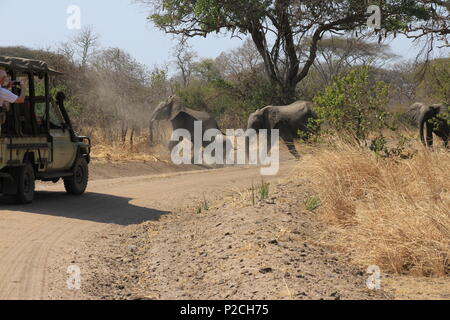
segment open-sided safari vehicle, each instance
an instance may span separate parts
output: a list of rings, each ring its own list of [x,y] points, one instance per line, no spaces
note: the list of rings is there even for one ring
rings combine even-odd
[[[64,104],[65,95],[59,91],[54,98],[50,93],[51,79],[61,73],[51,69],[42,61],[0,56],[0,68],[7,72],[12,81],[21,80],[27,90],[24,104],[12,104],[7,108],[0,106],[0,194],[16,197],[19,203],[32,203],[34,196],[35,180],[49,181],[56,182],[63,178],[66,191],[71,194],[78,195],[85,193],[88,181],[88,164],[90,160],[90,138],[76,136]],[[20,95],[20,87],[16,86],[11,89],[15,94]]]

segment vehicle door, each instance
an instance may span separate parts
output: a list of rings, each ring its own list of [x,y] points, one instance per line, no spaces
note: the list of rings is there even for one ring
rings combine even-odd
[[[62,171],[70,169],[75,161],[76,151],[76,145],[71,140],[70,132],[66,123],[56,103],[52,101],[50,104],[49,115],[49,132],[52,142],[52,166],[51,164],[52,171]]]

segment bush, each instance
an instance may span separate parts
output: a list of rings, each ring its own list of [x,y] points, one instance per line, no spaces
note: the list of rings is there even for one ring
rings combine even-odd
[[[374,82],[370,80],[370,65],[353,69],[345,76],[337,80],[325,89],[324,93],[317,95],[314,101],[317,105],[317,113],[319,118],[315,125],[325,125],[343,135],[349,137],[351,141],[361,144],[367,145],[367,140],[369,133],[389,127],[388,122],[390,115],[384,108],[388,101],[389,91],[389,85],[381,81]]]

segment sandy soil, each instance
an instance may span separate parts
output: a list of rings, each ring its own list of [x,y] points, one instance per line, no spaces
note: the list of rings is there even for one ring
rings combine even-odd
[[[166,164],[142,163],[93,163],[92,169],[93,180],[90,184],[88,193],[81,197],[72,197],[64,194],[62,184],[39,184],[35,202],[27,206],[14,205],[5,200],[0,200],[0,299],[196,299],[342,299],[433,298],[448,299],[449,279],[425,280],[419,290],[415,280],[392,277],[386,278],[384,292],[369,291],[364,284],[368,276],[360,269],[350,265],[346,256],[321,247],[318,237],[324,226],[317,222],[313,214],[305,210],[303,202],[307,193],[301,181],[276,183],[290,177],[298,162],[284,161],[279,176],[270,178],[270,197],[253,205],[248,190],[262,182],[258,168],[228,168],[216,170],[195,170],[199,167],[184,168],[191,171],[156,174],[175,170]],[[68,267],[75,265],[81,269],[81,290],[68,290]],[[208,209],[198,210],[206,201]]]
[[[67,268],[76,263],[72,256],[72,252],[78,252],[80,256],[93,257],[86,247],[93,235],[98,234],[108,237],[114,229],[117,233],[131,225],[135,225],[148,221],[157,221],[172,211],[196,201],[206,192],[217,198],[245,187],[259,178],[259,169],[230,168],[221,170],[208,170],[147,176],[131,177],[92,181],[89,186],[89,192],[81,197],[72,197],[64,194],[62,184],[42,184],[38,186],[35,202],[27,206],[19,206],[11,203],[6,199],[0,200],[0,299],[36,299],[85,298],[84,292],[67,290],[66,282],[68,278]],[[287,164],[282,167],[282,175],[286,173],[293,164]],[[86,269],[81,265],[83,275]]]
[[[159,162],[151,161],[126,161],[120,162],[116,161],[94,160],[90,167],[90,180],[101,180],[128,177],[133,177],[171,173],[191,171],[196,171],[210,168],[205,166],[193,165],[178,166],[168,163],[170,162],[157,161]]]
[[[317,242],[322,226],[316,222],[312,214],[302,210],[303,197],[297,192],[303,189],[299,182],[274,186],[269,199],[257,202],[256,206],[251,205],[251,198],[238,196],[217,200],[218,205],[200,213],[194,208],[187,208],[171,215],[163,217],[157,222],[149,222],[124,229],[103,241],[94,240],[87,245],[89,252],[96,252],[94,259],[78,260],[82,265],[87,264],[89,272],[87,283],[83,290],[86,295],[106,299],[298,299],[383,299],[388,297],[386,293],[367,290],[365,282],[368,276],[357,268],[349,266],[347,258],[322,247]]]

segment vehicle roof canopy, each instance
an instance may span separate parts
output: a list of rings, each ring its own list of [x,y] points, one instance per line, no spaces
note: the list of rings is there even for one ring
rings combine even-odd
[[[61,73],[48,67],[48,66],[45,62],[37,60],[27,59],[17,57],[13,57],[3,56],[0,55],[0,67],[1,67],[18,72],[32,72],[33,74],[42,75],[46,73],[53,75],[61,75]]]

